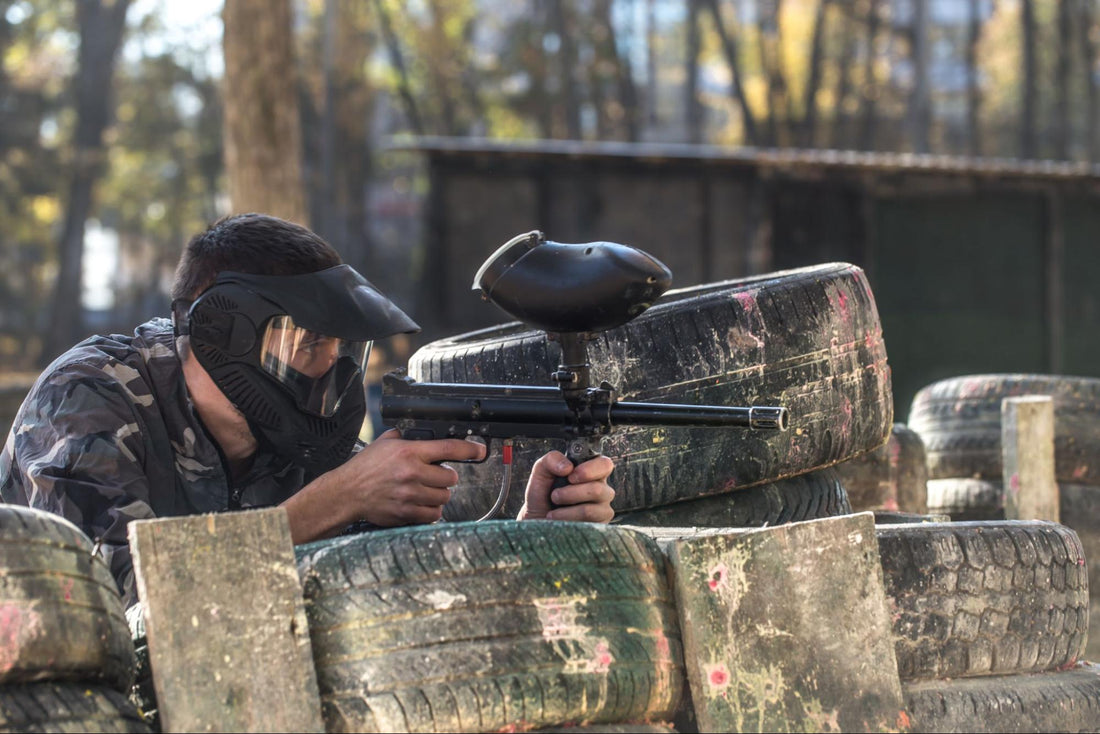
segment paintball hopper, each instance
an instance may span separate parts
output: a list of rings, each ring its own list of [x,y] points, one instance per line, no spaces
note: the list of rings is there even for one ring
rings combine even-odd
[[[635,248],[610,242],[567,244],[548,241],[541,231],[532,231],[513,237],[484,262],[475,275],[473,289],[482,291],[483,297],[521,321],[548,332],[599,332],[625,324],[647,309],[671,284],[671,271],[653,256]]]

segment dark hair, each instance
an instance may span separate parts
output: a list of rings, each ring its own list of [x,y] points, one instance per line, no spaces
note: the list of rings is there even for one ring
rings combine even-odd
[[[176,271],[171,293],[173,301],[190,301],[213,283],[219,273],[229,271],[260,275],[294,275],[315,272],[341,264],[340,255],[322,238],[305,227],[276,217],[255,213],[229,215],[213,223],[206,231],[194,236],[184,249]]]

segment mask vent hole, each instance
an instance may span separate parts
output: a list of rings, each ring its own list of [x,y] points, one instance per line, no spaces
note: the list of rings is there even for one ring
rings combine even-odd
[[[194,350],[204,358],[210,365],[215,367],[224,364],[227,360],[223,353],[217,349],[205,344],[193,342],[192,346]]]
[[[273,409],[261,393],[253,387],[246,378],[238,374],[231,374],[225,377],[221,386],[224,392],[244,415],[262,424],[276,428],[280,427],[282,421],[277,411]]]
[[[311,417],[310,422],[310,429],[313,434],[323,438],[326,438],[334,433],[338,427],[335,421],[318,420]]]
[[[216,310],[224,312],[236,312],[239,308],[239,304],[233,299],[229,298],[224,295],[215,293],[208,296],[208,304]]]

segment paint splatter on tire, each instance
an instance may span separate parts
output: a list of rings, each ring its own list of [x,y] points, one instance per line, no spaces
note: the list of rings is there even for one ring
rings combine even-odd
[[[493,521],[386,530],[303,545],[296,548],[327,731],[485,731],[670,719],[679,704],[684,683],[679,630],[663,557],[653,540],[629,529],[582,523]]]
[[[108,686],[124,692],[131,684],[134,665],[133,648],[117,586],[104,560],[94,552],[94,544],[75,525],[61,517],[40,510],[14,505],[0,505],[0,631],[0,686],[46,680],[76,680]]]

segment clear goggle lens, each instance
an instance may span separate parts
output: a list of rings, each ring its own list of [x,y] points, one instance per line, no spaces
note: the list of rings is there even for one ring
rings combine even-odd
[[[289,315],[276,316],[267,323],[262,342],[261,363],[264,369],[293,393],[301,410],[326,418],[333,415],[350,389],[362,390],[366,365],[372,341],[350,341],[325,335],[297,326]]]

